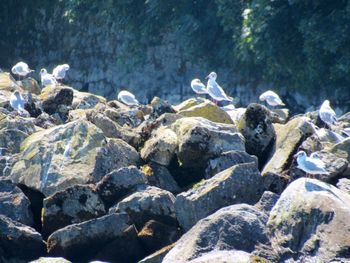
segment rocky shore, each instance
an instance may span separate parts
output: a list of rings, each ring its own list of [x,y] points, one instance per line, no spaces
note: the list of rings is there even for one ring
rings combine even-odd
[[[177,263],[234,262],[350,262],[350,137],[335,138],[333,133],[350,126],[350,113],[343,115],[331,131],[318,117],[318,112],[308,112],[303,115],[289,116],[287,109],[271,110],[262,105],[253,103],[246,107],[227,112],[205,98],[193,98],[176,105],[171,105],[159,98],[154,98],[150,104],[130,107],[119,102],[64,86],[40,88],[34,79],[16,81],[7,73],[0,74],[0,262],[90,262],[95,260],[107,262]],[[298,169],[294,154],[303,149],[307,154],[316,153],[325,164],[328,174],[310,176]],[[25,105],[29,116],[21,116],[10,107],[9,98],[16,89],[26,97],[29,91],[32,95]],[[322,135],[316,132],[314,124],[322,129]]]

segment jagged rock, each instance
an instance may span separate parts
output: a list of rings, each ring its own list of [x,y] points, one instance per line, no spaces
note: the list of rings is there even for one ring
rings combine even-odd
[[[247,153],[255,155],[259,158],[259,166],[264,164],[273,144],[275,137],[275,131],[271,121],[270,112],[267,108],[259,104],[251,103],[247,108],[243,116],[239,121],[237,127],[244,137],[245,139],[245,145]]]
[[[267,225],[273,249],[279,253],[279,262],[285,261],[292,258],[294,259],[306,256],[310,256],[321,259],[326,262],[336,257],[350,258],[350,233],[349,229],[350,203],[350,195],[343,192],[333,186],[314,179],[300,178],[290,184],[281,196],[272,210]]]
[[[32,213],[30,209],[30,202],[29,200],[20,189],[9,180],[4,179],[0,179],[0,214],[6,216],[15,221],[17,221],[25,225],[32,226],[33,224],[33,217]]]
[[[91,93],[76,91],[78,90],[73,89],[73,95],[72,108],[75,109],[87,109],[94,108],[97,104],[101,103],[104,104],[107,102],[105,98],[101,96],[96,95]]]
[[[184,101],[177,105],[173,106],[173,107],[177,112],[181,111],[186,110],[194,106],[196,106],[204,102],[209,101],[204,98],[198,97],[194,98],[191,98]]]
[[[350,137],[348,138],[347,138],[341,142],[334,145],[330,150],[333,153],[339,157],[342,158],[346,159],[349,163],[350,161]]]
[[[20,82],[20,86],[27,92],[29,92],[38,95],[41,93],[41,89],[37,81],[34,79],[30,77],[28,78],[26,78],[21,81]]]
[[[135,191],[137,186],[146,184],[147,181],[143,173],[141,173],[134,165],[129,167],[124,167],[113,171],[103,177],[101,181],[96,184],[96,190],[100,196],[104,201],[107,205],[109,207],[133,191]]]
[[[171,226],[154,220],[149,220],[138,234],[138,236],[143,245],[147,250],[151,252],[156,251],[164,247],[173,243],[180,238],[181,234],[179,228],[175,226]]]
[[[152,110],[150,117],[151,119],[155,119],[165,113],[175,113],[175,111],[171,104],[166,101],[164,101],[158,97],[154,97],[151,102]]]
[[[201,219],[209,215],[222,207],[234,204],[242,203],[253,204],[258,201],[264,190],[261,176],[255,164],[253,163],[249,163],[245,164],[239,164],[225,170],[211,178],[196,185],[188,191],[177,195],[175,205],[177,218],[183,229],[188,230]]]
[[[200,117],[188,117],[184,118],[181,118],[171,125],[171,129],[175,132],[178,138],[179,146],[178,144],[177,157],[182,167],[205,168],[208,159],[219,156],[221,153],[232,150],[241,151],[245,151],[244,139],[240,133],[238,133],[234,125],[224,124],[220,124],[212,122]]]
[[[117,214],[113,213],[99,218],[83,222],[84,223],[70,225],[57,231],[50,235],[47,241],[47,247],[49,255],[56,256],[62,256],[74,262],[86,262],[95,258],[96,255],[112,242],[119,240],[120,245],[122,245],[122,239],[121,239],[130,226],[128,216],[125,214]],[[119,245],[114,243],[116,249]]]
[[[58,124],[56,122],[56,120],[53,116],[46,113],[47,112],[42,112],[39,116],[38,115],[34,121],[34,123],[35,125],[45,129],[48,129],[53,127]]]
[[[287,169],[289,164],[291,163],[293,154],[295,154],[299,146],[302,142],[305,137],[312,132],[311,124],[303,117],[299,117],[291,120],[285,125],[279,124],[274,125],[276,133],[276,141],[273,147],[271,157],[265,166],[262,172],[263,177],[269,173],[280,174]]]
[[[246,108],[237,108],[233,109],[225,110],[227,114],[228,114],[235,125],[238,125],[240,120],[244,115],[246,110]]]
[[[255,207],[259,209],[260,211],[264,212],[268,215],[278,200],[280,196],[274,193],[269,191],[265,191],[258,202],[255,205]]]
[[[151,162],[141,167],[142,171],[146,176],[148,182],[151,186],[155,186],[162,189],[166,190],[174,194],[174,193],[178,193],[182,190],[180,188],[166,167],[163,166],[156,163]]]
[[[183,107],[183,109],[179,110],[178,113],[186,117],[202,117],[214,122],[230,124],[234,124],[230,116],[222,109],[209,100],[206,100],[201,103],[187,108],[188,107]]]
[[[346,178],[343,178],[339,179],[339,180],[336,185],[340,190],[346,193],[350,194],[350,179]]]
[[[166,254],[173,248],[175,244],[174,244],[167,246],[159,250],[148,256],[140,261],[138,262],[141,263],[162,263],[163,260]]]
[[[55,231],[68,225],[78,223],[102,216],[106,213],[106,210],[103,202],[91,185],[75,185],[62,191],[60,191],[44,199],[42,214],[42,234],[46,237]]]
[[[138,107],[134,108],[135,107],[127,108],[122,108],[118,109],[110,108],[107,107],[105,111],[106,116],[110,117],[109,118],[117,123],[122,126],[137,127],[143,120],[144,122],[144,114],[142,110]]]
[[[61,86],[56,87],[52,86],[46,86],[41,92],[40,96],[39,97],[42,102],[42,104],[43,110],[49,114],[60,113],[62,117],[68,114],[67,106],[71,106],[73,101],[73,89],[69,87]]]
[[[29,262],[30,263],[71,263],[71,261],[69,261],[61,257],[40,257],[39,259]]]
[[[159,127],[150,139],[145,142],[144,146],[141,150],[141,157],[146,161],[151,161],[165,166],[169,165],[170,162],[174,156],[175,153],[178,146],[178,139],[176,134],[170,129],[166,127]]]
[[[125,198],[121,201],[114,207],[110,208],[109,213],[127,213],[133,222],[140,231],[143,227],[149,220],[153,219],[166,224],[172,225],[176,225],[175,209],[174,205],[175,201],[175,197],[170,192],[154,187],[150,186],[136,192]]]
[[[209,263],[213,262],[218,263],[224,263],[249,262],[255,262],[253,261],[253,257],[251,254],[244,251],[236,250],[222,250],[218,251],[211,251],[202,255],[199,257],[192,260],[188,261],[188,263]]]
[[[182,263],[187,262],[192,259],[198,258],[211,251],[230,250],[241,250],[250,253],[254,251],[256,245],[260,243],[268,243],[268,239],[265,233],[265,227],[264,214],[255,207],[245,204],[239,204],[222,208],[213,214],[201,220],[178,240],[176,244],[164,258],[163,263],[177,262]]]
[[[288,121],[289,115],[289,109],[285,108],[283,109],[271,109],[270,111],[278,115],[279,121],[278,123],[286,123],[287,119]]]
[[[32,228],[28,226],[22,224],[7,217],[3,215],[0,215],[0,255],[7,259],[21,259],[29,261],[37,258],[41,256],[45,255],[45,244],[42,239],[41,235]]]
[[[21,145],[21,152],[18,157],[18,161],[14,163],[11,173],[11,178],[14,182],[26,185],[43,193],[47,196],[57,191],[59,191],[73,185],[99,181],[105,174],[115,169],[137,163],[139,159],[138,153],[130,146],[121,140],[115,139],[106,140],[101,130],[92,124],[84,120],[80,120],[72,122],[35,133],[28,137]]]
[[[228,168],[237,164],[253,162],[258,166],[258,160],[256,156],[247,154],[245,151],[229,151],[221,154],[219,157],[215,158],[209,160],[208,163],[207,167],[205,171],[205,178],[208,178],[207,179],[212,177],[218,173]]]

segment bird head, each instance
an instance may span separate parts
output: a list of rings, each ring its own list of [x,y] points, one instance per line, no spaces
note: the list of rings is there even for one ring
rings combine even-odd
[[[43,67],[40,71],[40,75],[43,75],[47,74],[47,70],[44,68]]]
[[[304,151],[300,151],[292,157],[296,158],[301,157],[306,157],[306,153]]]
[[[214,72],[212,72],[205,78],[211,80],[216,80],[217,76],[218,75]]]

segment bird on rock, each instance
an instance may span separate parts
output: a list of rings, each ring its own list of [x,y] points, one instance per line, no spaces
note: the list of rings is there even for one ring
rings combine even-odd
[[[231,97],[227,96],[223,89],[219,85],[216,81],[217,75],[215,72],[212,72],[205,78],[208,79],[207,86],[207,93],[211,96],[215,103],[218,101],[228,101],[230,102],[234,99]]]
[[[21,61],[14,65],[11,70],[13,74],[18,75],[20,77],[24,77],[30,73],[34,71],[35,70],[30,69],[28,65],[24,62]]]
[[[329,172],[325,169],[325,165],[323,161],[315,154],[311,154],[309,158],[306,153],[304,151],[300,151],[293,157],[296,157],[298,166],[297,167],[308,174],[312,175],[319,174],[329,174]]]
[[[199,95],[202,94],[206,94],[208,93],[206,88],[204,84],[198,79],[196,78],[191,81],[191,87],[194,92]]]
[[[56,86],[57,84],[57,82],[55,78],[51,73],[50,75],[44,67],[43,70],[42,68],[40,72],[41,78],[41,85],[44,87],[48,85]]]
[[[117,97],[119,101],[120,101],[125,104],[129,106],[138,105],[140,104],[136,98],[135,99],[135,95],[128,91],[124,90],[123,90],[119,92]]]
[[[273,107],[278,106],[285,106],[285,105],[280,98],[276,93],[270,90],[268,90],[260,95],[259,98],[260,101],[266,101],[266,103]]]
[[[325,100],[322,104],[319,110],[319,116],[321,120],[329,126],[330,126],[335,123],[336,123],[337,120],[335,111],[330,107],[330,103],[329,100]]]
[[[64,79],[67,71],[71,68],[70,67],[68,64],[61,64],[63,65],[59,65],[54,68],[52,74],[56,80],[59,80],[57,81]]]
[[[19,113],[21,114],[25,112],[24,107],[24,99],[20,92],[19,91],[15,91],[11,94],[10,99],[10,103],[11,107]]]

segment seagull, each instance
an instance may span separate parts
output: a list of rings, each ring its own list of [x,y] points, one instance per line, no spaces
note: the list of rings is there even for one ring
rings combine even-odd
[[[208,93],[206,88],[204,84],[198,79],[196,78],[191,81],[191,87],[193,91],[197,94],[206,94]]]
[[[207,86],[207,92],[213,99],[215,103],[218,101],[230,101],[230,102],[234,99],[231,97],[227,96],[223,89],[218,84],[216,81],[217,75],[215,72],[212,72],[205,78],[208,79]]]
[[[129,106],[138,105],[140,104],[133,94],[128,91],[124,90],[120,91],[117,97],[119,101],[120,101],[125,104]]]
[[[24,99],[20,93],[19,91],[16,91],[12,93],[10,97],[10,104],[13,109],[16,110],[21,114],[22,113],[24,113]]]
[[[329,174],[329,172],[325,170],[325,165],[323,161],[315,154],[311,154],[309,158],[304,151],[299,151],[294,157],[298,158],[297,159],[298,168],[302,170],[308,174],[314,174],[312,175],[319,174]]]
[[[269,105],[274,107],[275,106],[285,106],[285,105],[280,98],[276,93],[270,90],[268,90],[260,95],[259,98],[260,101],[266,101]]]
[[[30,69],[28,65],[24,62],[21,61],[14,65],[11,70],[13,74],[17,75],[21,77],[24,77],[30,73],[34,71],[35,70]]]
[[[57,82],[53,75],[46,72],[48,71],[44,68],[42,68],[40,72],[41,78],[41,83],[43,87],[48,86],[46,85],[51,85],[56,86]]]
[[[320,128],[314,124],[310,121],[307,120],[306,122],[310,124],[313,131],[319,140],[324,141],[329,141],[333,142],[338,143],[344,140],[347,138],[335,132],[324,128]]]
[[[344,128],[342,131],[342,133],[346,135],[348,137],[350,137],[350,127],[346,127],[348,128]]]
[[[70,67],[68,64],[61,64],[63,65],[59,65],[54,68],[52,73],[53,77],[57,80],[61,80],[65,78],[66,72],[67,71],[71,68]]]
[[[330,126],[336,122],[337,121],[336,117],[336,113],[334,111],[330,106],[330,104],[329,100],[325,100],[322,104],[319,110],[319,116],[321,120],[329,126]]]

